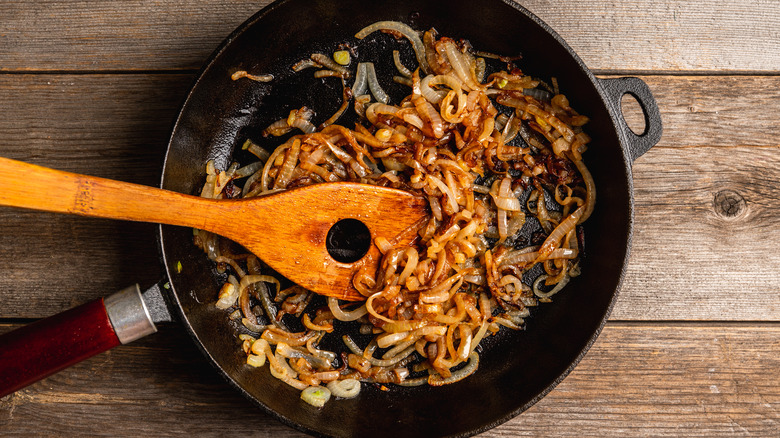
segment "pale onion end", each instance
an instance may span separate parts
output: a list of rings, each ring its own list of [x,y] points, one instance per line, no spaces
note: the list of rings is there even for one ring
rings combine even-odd
[[[320,386],[312,386],[304,389],[301,393],[301,399],[307,403],[313,406],[320,408],[324,406],[331,397],[331,391],[327,388]]]

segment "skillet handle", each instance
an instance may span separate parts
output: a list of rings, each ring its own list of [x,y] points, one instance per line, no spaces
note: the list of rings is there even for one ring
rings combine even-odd
[[[662,122],[659,108],[647,84],[639,78],[633,77],[624,77],[612,79],[600,79],[600,83],[607,96],[609,101],[613,107],[619,127],[627,139],[628,155],[633,162],[660,141],[662,134]],[[621,99],[626,94],[633,96],[639,103],[644,115],[645,129],[643,133],[639,134],[634,133],[623,118]]]
[[[106,298],[101,298],[51,317],[30,324],[0,336],[0,398],[70,366],[114,347],[153,333],[157,330],[144,303],[139,287],[134,285]]]

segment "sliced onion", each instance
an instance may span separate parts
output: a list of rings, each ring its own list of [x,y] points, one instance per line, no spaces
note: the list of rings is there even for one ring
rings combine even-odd
[[[585,210],[586,206],[581,206],[560,223],[549,235],[541,246],[539,252],[539,258],[536,260],[542,260],[550,255],[564,236],[574,229]]]
[[[266,358],[265,354],[261,355],[249,354],[247,357],[247,364],[254,367],[260,367],[264,366],[266,362]]]
[[[587,198],[585,204],[585,210],[579,218],[578,223],[582,223],[591,215],[595,205],[596,199],[596,194],[595,183],[591,174],[582,160],[574,160],[574,163],[584,180],[586,186]]]
[[[401,61],[400,56],[400,52],[397,50],[393,50],[393,57],[394,63],[396,67],[400,74],[407,78],[411,78],[412,73],[409,69],[405,67]]]
[[[328,363],[332,363],[337,359],[336,353],[331,351],[321,350],[314,347],[313,343],[319,339],[319,338],[312,338],[307,341],[306,346],[307,350],[314,356],[328,362]]]
[[[521,211],[522,207],[519,199],[515,197],[502,197],[494,196],[493,199],[497,207],[502,210],[511,211]]]
[[[246,177],[255,174],[260,170],[261,170],[264,164],[262,161],[258,161],[240,168],[235,171],[234,177],[237,179]]]
[[[335,113],[325,121],[321,123],[318,129],[323,129],[323,128],[335,123],[344,113],[348,107],[352,96],[353,96],[351,89],[345,86],[342,81],[343,88],[342,97],[342,103]]]
[[[412,341],[412,345],[409,345],[404,349],[402,351],[387,359],[377,359],[371,356],[366,358],[373,366],[380,367],[389,367],[397,364],[401,361],[406,358],[415,351],[415,347]]]
[[[422,130],[424,126],[424,122],[421,117],[417,114],[408,112],[403,112],[402,118],[405,122],[417,128]]]
[[[399,342],[405,339],[409,336],[410,331],[403,331],[399,332],[386,332],[376,337],[377,346],[380,348],[386,348]]]
[[[305,133],[310,134],[316,131],[318,129],[310,121],[301,117],[296,117],[291,120],[293,121],[288,121],[290,127],[299,129]]]
[[[317,67],[321,67],[321,64],[320,64],[309,58],[308,59],[304,59],[298,62],[292,66],[292,70],[296,72],[302,71],[303,70],[307,68]]]
[[[431,375],[428,379],[428,384],[432,386],[441,386],[457,382],[471,375],[477,370],[479,362],[479,355],[475,352],[471,352],[468,357],[468,361],[464,367],[452,373],[450,377],[444,378],[438,374]]]
[[[308,340],[316,334],[313,332],[304,332],[299,334],[286,332],[272,327],[262,332],[261,338],[272,344],[284,343],[293,346],[298,346],[305,345]]]
[[[483,82],[486,71],[486,63],[484,58],[480,57],[475,59],[475,75],[477,82]]]
[[[523,94],[534,98],[541,101],[548,101],[552,98],[552,94],[544,90],[536,88],[523,88]]]
[[[236,302],[238,298],[239,294],[238,288],[232,284],[228,282],[223,285],[219,293],[219,296],[216,305],[216,307],[222,310],[228,309],[233,306]]]
[[[466,324],[459,324],[458,327],[460,338],[460,343],[458,347],[457,352],[458,359],[463,360],[463,361],[467,360],[472,350],[471,348],[472,338],[473,333],[471,328]]]
[[[420,94],[424,97],[430,102],[434,104],[439,104],[446,95],[447,93],[444,91],[437,91],[432,88],[431,83],[436,81],[434,79],[440,77],[438,76],[429,75],[420,80]]]
[[[301,399],[307,403],[311,405],[319,408],[323,407],[325,403],[329,400],[331,396],[331,392],[328,388],[320,386],[312,386],[304,389],[301,393]]]
[[[540,254],[536,251],[529,251],[517,250],[506,253],[497,262],[499,266],[514,265],[523,265],[531,262],[555,259],[573,259],[577,257],[578,251],[574,249],[566,248],[557,248],[543,258],[539,260]]]
[[[508,236],[507,232],[508,226],[507,214],[506,210],[499,209],[496,215],[497,225],[497,229],[499,237],[499,242],[504,242]]]
[[[457,213],[459,211],[459,207],[455,196],[448,186],[439,179],[431,175],[427,175],[426,178],[427,179],[447,196],[448,202],[453,214]]]
[[[311,55],[311,59],[323,66],[324,66],[338,73],[341,77],[346,78],[350,76],[349,70],[343,66],[335,62],[330,56],[320,53],[315,53]]]
[[[355,81],[352,87],[352,91],[354,96],[360,96],[366,94],[367,89],[368,85],[367,78],[367,69],[365,63],[358,63],[356,76]]]
[[[362,357],[363,355],[363,349],[361,349],[349,335],[344,335],[343,334],[342,339],[345,345],[355,354]]]
[[[372,94],[377,101],[387,104],[389,100],[389,97],[385,91],[384,91],[379,83],[376,73],[374,65],[372,62],[367,62],[365,63],[366,74],[366,78],[368,86]]]
[[[418,113],[422,119],[430,124],[434,137],[438,139],[443,137],[444,133],[444,122],[439,113],[428,100],[421,97],[412,99]]]
[[[375,293],[368,297],[365,305],[368,312],[374,317],[380,320],[384,321],[388,323],[393,323],[395,321],[384,316],[376,312],[373,307],[373,300],[377,297],[383,295],[384,291],[379,292]]]
[[[472,77],[468,63],[453,41],[449,40],[444,43],[446,53],[449,61],[458,77],[469,91],[474,90],[478,90],[484,88],[475,82]]]
[[[242,325],[243,325],[249,330],[255,333],[262,333],[268,326],[264,325],[260,325],[255,322],[254,322],[247,318],[243,318],[241,319]]]
[[[331,365],[329,361],[301,351],[291,347],[285,343],[278,343],[276,349],[276,354],[280,355],[286,358],[302,358],[308,361],[311,365],[321,369],[327,368]]]
[[[428,377],[421,377],[417,378],[411,379],[401,381],[401,382],[396,383],[397,385],[406,387],[410,387],[421,386],[427,383],[428,381]]]
[[[272,365],[269,368],[272,376],[278,379],[292,387],[300,390],[304,390],[310,386],[307,384],[287,374],[279,368],[277,368]]]
[[[295,137],[292,142],[290,149],[285,155],[284,161],[274,182],[274,188],[277,189],[286,187],[291,178],[296,165],[298,161],[298,157],[300,152],[301,141]]]
[[[369,106],[366,110],[366,118],[373,124],[378,124],[378,115],[386,115],[395,116],[399,112],[399,108],[379,102],[375,102]]]
[[[262,339],[257,339],[252,343],[251,348],[252,353],[256,355],[264,355],[270,350],[270,346],[266,340]]]
[[[534,282],[533,287],[533,291],[536,296],[542,299],[548,299],[560,291],[564,287],[568,284],[570,277],[566,275],[558,282],[554,288],[547,292],[542,292],[539,287],[542,281],[546,280],[549,277],[545,274],[541,274]]]
[[[361,384],[358,380],[349,378],[351,379],[338,380],[327,383],[327,388],[331,391],[332,395],[341,398],[352,398],[358,395],[361,388]]]
[[[328,306],[330,310],[333,314],[335,318],[341,321],[354,321],[358,319],[364,315],[368,313],[365,304],[356,309],[350,312],[346,312],[341,309],[338,303],[338,299],[332,297],[328,297]]]
[[[247,78],[257,82],[269,82],[273,80],[274,76],[269,74],[259,75],[250,74],[245,71],[237,71],[231,75],[231,79],[235,81],[241,78]]]
[[[405,24],[397,21],[378,21],[360,30],[354,37],[361,39],[378,30],[386,30],[395,31],[401,34],[411,42],[417,59],[419,64],[419,68],[426,74],[431,73],[425,55],[425,48],[417,31]]]

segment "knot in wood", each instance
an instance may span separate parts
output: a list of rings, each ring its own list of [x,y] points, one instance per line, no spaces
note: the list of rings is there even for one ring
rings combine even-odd
[[[716,214],[725,218],[734,218],[738,216],[746,210],[746,201],[741,195],[734,191],[730,190],[723,190],[716,193],[714,198],[713,205]]]

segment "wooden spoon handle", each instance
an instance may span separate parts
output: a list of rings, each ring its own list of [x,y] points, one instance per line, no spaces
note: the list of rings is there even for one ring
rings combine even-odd
[[[200,227],[220,204],[206,199],[136,184],[70,173],[0,157],[0,205],[104,218],[148,222],[153,222],[192,227]]]

